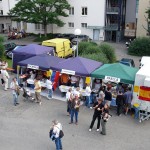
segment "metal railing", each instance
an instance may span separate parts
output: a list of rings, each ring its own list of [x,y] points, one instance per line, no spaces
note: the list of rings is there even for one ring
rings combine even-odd
[[[118,24],[109,24],[105,26],[105,30],[109,30],[110,31],[114,30],[118,30]]]
[[[108,7],[106,10],[107,13],[118,13],[119,11],[119,7]]]

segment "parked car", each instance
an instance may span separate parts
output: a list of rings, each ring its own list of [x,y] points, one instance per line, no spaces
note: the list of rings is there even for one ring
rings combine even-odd
[[[5,54],[8,52],[13,50],[17,45],[14,43],[6,43],[4,44],[5,50]]]
[[[68,34],[63,34],[63,38],[67,39],[71,40],[70,41],[76,37],[74,34],[70,34],[66,33]]]
[[[79,42],[86,41],[90,41],[92,40],[88,37],[90,36],[84,35],[79,35],[77,39],[77,37],[71,40],[71,42],[73,45],[77,45],[77,40]]]
[[[63,38],[63,34],[59,33],[54,33],[53,36],[53,38]]]
[[[12,51],[22,47],[26,45],[19,45],[17,46],[13,49],[12,50],[7,52],[6,54],[7,58],[12,59]]]
[[[126,58],[122,58],[119,62],[120,63],[131,67],[135,67],[135,64],[133,59]]]

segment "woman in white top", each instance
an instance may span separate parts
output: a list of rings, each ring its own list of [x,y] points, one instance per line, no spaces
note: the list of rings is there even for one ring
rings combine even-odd
[[[3,67],[2,66],[1,74],[2,78],[4,81],[4,90],[7,91],[8,87],[8,83],[9,75],[5,68]]]
[[[105,95],[104,91],[104,87],[102,87],[104,86],[100,87],[98,98],[98,99],[102,99],[104,102]]]
[[[47,77],[46,84],[48,90],[48,94],[47,98],[50,99],[52,99],[53,90],[52,89],[53,84],[52,83],[50,79],[48,78]]]

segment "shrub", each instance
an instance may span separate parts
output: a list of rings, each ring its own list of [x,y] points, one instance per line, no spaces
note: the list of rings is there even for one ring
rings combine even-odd
[[[97,53],[89,54],[82,54],[81,57],[87,58],[97,61],[104,63],[108,63],[110,61],[106,58],[105,54],[104,54],[101,52]]]
[[[90,54],[97,53],[101,52],[101,49],[97,46],[89,45],[86,50],[86,51],[83,52],[86,54]]]
[[[80,42],[78,47],[78,51],[79,55],[85,53],[86,53],[86,51],[88,47],[88,46],[92,45],[88,42]]]
[[[115,52],[113,47],[107,44],[101,44],[99,47],[101,50],[106,56],[106,57],[109,61],[109,63],[113,63],[116,62],[116,57]]]
[[[130,44],[128,51],[129,54],[131,55],[142,56],[147,55],[145,56],[150,56],[150,38],[145,37],[141,37],[136,39]]]

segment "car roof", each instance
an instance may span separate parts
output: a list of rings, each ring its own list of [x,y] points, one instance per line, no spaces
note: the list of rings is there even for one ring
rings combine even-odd
[[[121,61],[128,62],[134,61],[132,60],[134,59],[127,58],[122,58]]]

